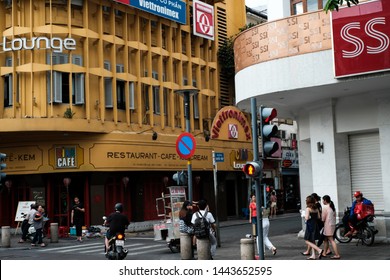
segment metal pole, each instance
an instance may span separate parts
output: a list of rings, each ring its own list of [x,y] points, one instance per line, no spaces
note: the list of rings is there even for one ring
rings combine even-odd
[[[217,165],[215,157],[215,151],[212,151],[213,165],[214,184],[215,203],[215,216],[216,224],[217,232],[216,230],[217,246],[220,247],[221,247],[220,238],[219,223],[218,212],[218,196],[217,177]]]
[[[257,215],[257,248],[260,260],[264,260],[263,230],[262,223],[262,200],[260,187],[260,183],[262,175],[262,170],[258,178],[254,178],[255,186],[256,203]],[[251,97],[251,104],[252,124],[253,146],[254,161],[259,161],[258,139],[257,126],[257,114],[256,99]]]
[[[183,95],[184,97],[184,104],[186,124],[186,132],[190,133],[190,92],[188,91],[184,91]],[[189,201],[193,202],[193,197],[192,178],[192,166],[190,158],[187,162],[188,178],[188,191]]]

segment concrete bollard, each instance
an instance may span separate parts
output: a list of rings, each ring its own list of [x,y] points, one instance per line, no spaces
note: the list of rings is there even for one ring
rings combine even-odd
[[[2,236],[2,246],[3,248],[7,248],[11,247],[11,237],[10,226],[2,226]]]
[[[50,242],[53,243],[58,243],[59,239],[58,230],[58,223],[50,223]]]
[[[241,260],[254,260],[255,258],[255,240],[252,238],[242,238],[240,241]]]
[[[188,233],[180,233],[180,249],[181,259],[184,260],[188,260],[193,258],[192,242],[192,238],[191,237]]]
[[[208,238],[204,238],[206,239],[197,239],[197,250],[198,260],[209,260],[211,259],[210,250],[210,242]]]

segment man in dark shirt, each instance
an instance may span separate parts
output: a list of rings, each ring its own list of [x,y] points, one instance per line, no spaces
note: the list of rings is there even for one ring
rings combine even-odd
[[[105,224],[109,226],[109,230],[107,231],[105,240],[106,250],[106,252],[109,247],[109,240],[113,237],[118,233],[120,233],[124,234],[127,228],[130,223],[127,217],[123,213],[122,215],[123,210],[123,206],[120,202],[115,205],[115,212],[111,213],[108,217],[105,223]]]

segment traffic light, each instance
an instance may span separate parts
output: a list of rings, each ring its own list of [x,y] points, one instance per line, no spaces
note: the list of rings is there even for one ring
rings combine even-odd
[[[259,177],[260,174],[263,166],[261,161],[254,161],[250,162],[247,162],[244,166],[242,170],[246,175],[248,177]]]
[[[182,171],[175,173],[172,178],[177,184],[177,185],[181,186],[179,185],[187,185],[188,181],[188,177],[186,172],[185,171]]]
[[[277,125],[271,124],[269,123],[277,116],[277,112],[275,108],[260,107],[260,130],[262,145],[262,157],[265,158],[269,157],[279,149],[279,144],[276,142],[271,140],[272,137],[276,137],[278,133],[278,129]]]
[[[3,153],[0,153],[0,180],[1,180],[6,177],[6,173],[2,173],[4,172],[2,170],[6,168],[6,163],[4,163],[5,159],[6,159],[7,155]]]

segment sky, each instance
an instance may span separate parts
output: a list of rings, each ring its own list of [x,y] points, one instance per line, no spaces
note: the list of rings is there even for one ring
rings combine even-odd
[[[261,6],[267,4],[268,0],[245,0],[246,6],[250,7],[251,8],[255,8],[259,6]]]

